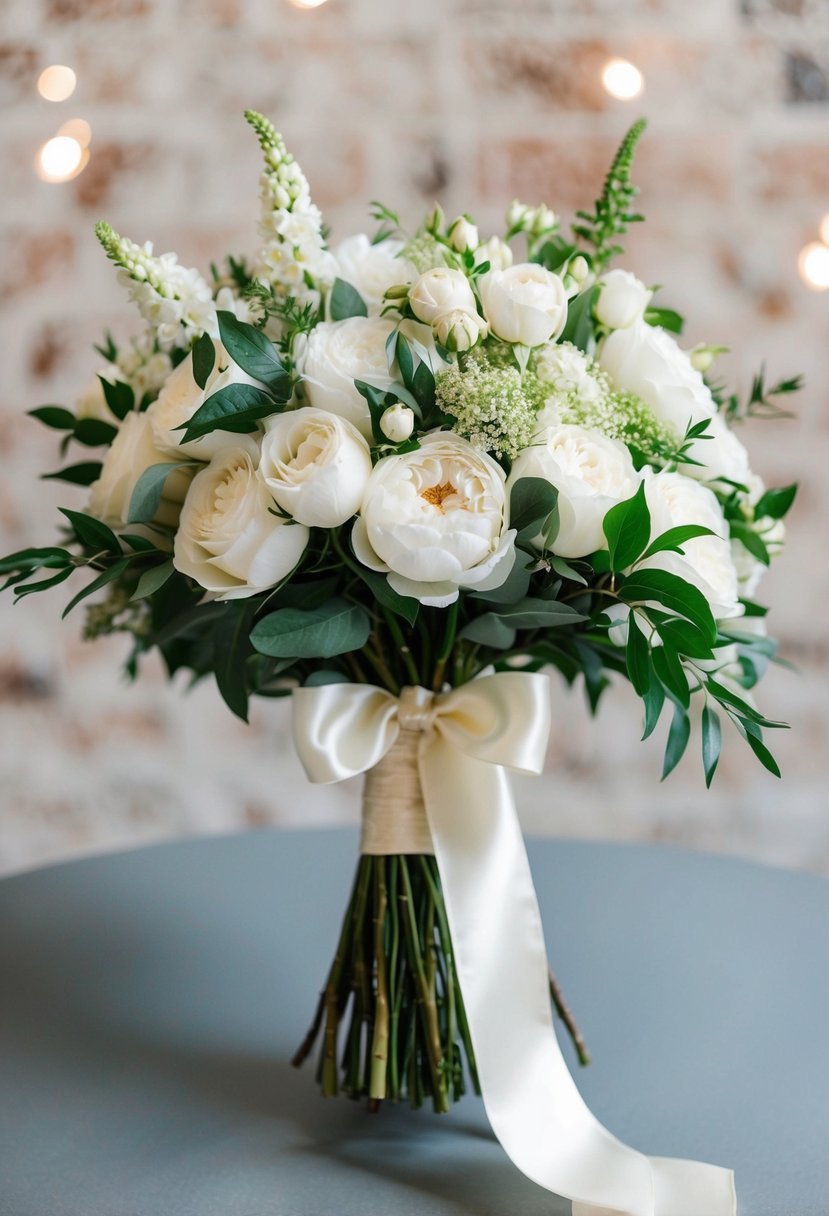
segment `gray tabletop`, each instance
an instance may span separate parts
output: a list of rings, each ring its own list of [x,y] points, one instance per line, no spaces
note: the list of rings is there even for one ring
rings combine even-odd
[[[479,1101],[467,1097],[448,1117],[390,1107],[374,1117],[346,1099],[321,1100],[310,1069],[294,1072],[286,1061],[304,1031],[332,950],[355,860],[356,836],[341,832],[265,833],[171,844],[47,869],[0,882],[0,1216],[459,1216],[559,1216],[570,1209],[519,1175],[490,1135]],[[545,842],[530,847],[552,958],[592,1048],[595,1063],[577,1076],[589,1104],[614,1133],[650,1153],[696,1157],[736,1168],[741,1216],[825,1216],[829,1211],[829,967],[829,882],[724,859],[650,848]]]

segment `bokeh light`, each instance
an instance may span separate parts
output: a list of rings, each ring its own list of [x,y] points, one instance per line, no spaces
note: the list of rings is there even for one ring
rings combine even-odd
[[[42,71],[37,82],[37,90],[44,99],[54,102],[62,102],[69,98],[74,91],[77,83],[76,75],[72,68],[65,65],[51,65]]]
[[[301,9],[311,9],[319,7],[327,1],[325,0],[290,0],[290,3],[295,7]]]
[[[798,263],[799,271],[802,279],[807,286],[817,291],[823,291],[829,289],[829,247],[821,242],[808,243],[800,252]]]
[[[627,60],[619,58],[613,58],[604,65],[601,76],[603,86],[608,94],[619,100],[631,100],[639,96],[644,88],[644,78],[641,72],[634,64]]]
[[[63,182],[74,178],[85,166],[89,157],[88,150],[84,148],[78,140],[67,135],[58,135],[46,141],[39,150],[36,160],[36,169],[40,177],[46,182]]]
[[[79,118],[74,118],[69,120],[60,127],[56,135],[62,137],[68,137],[74,140],[84,149],[89,146],[91,139],[91,129],[90,125],[86,120]]]

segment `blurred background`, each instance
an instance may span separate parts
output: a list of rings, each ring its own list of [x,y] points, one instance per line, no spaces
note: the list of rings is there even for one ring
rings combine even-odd
[[[3,0],[0,4],[0,140],[2,239],[0,254],[0,552],[52,541],[58,505],[82,508],[84,492],[37,479],[59,463],[55,442],[25,411],[43,403],[73,404],[97,368],[91,345],[106,327],[125,337],[135,321],[92,234],[95,219],[204,269],[214,257],[254,250],[259,153],[241,112],[250,105],[273,118],[304,168],[336,238],[368,227],[367,200],[381,198],[414,224],[436,199],[449,214],[470,209],[484,231],[497,226],[510,199],[548,203],[566,218],[595,198],[613,150],[630,121],[644,112],[651,122],[635,168],[647,223],[631,233],[625,261],[645,281],[665,285],[659,301],[687,313],[686,345],[706,341],[731,347],[720,368],[745,393],[762,361],[773,379],[805,372],[795,421],[752,422],[745,433],[755,468],[770,485],[801,481],[786,550],[761,590],[786,655],[801,671],[772,670],[760,691],[761,708],[794,726],[773,738],[785,781],[767,776],[736,737],[729,740],[713,790],[706,794],[696,746],[665,785],[659,783],[662,738],[639,744],[639,709],[625,687],[608,694],[596,729],[579,694],[554,687],[555,725],[546,776],[516,783],[524,824],[531,832],[677,843],[829,872],[829,565],[827,561],[829,309],[829,196],[829,7],[824,0],[695,0],[627,0],[421,0],[414,5],[361,0]],[[359,786],[309,787],[291,751],[285,703],[259,704],[247,729],[226,711],[213,687],[168,686],[152,661],[132,688],[119,675],[128,641],[80,642],[81,611],[60,623],[63,589],[13,606],[8,595],[0,603],[0,870],[10,871],[69,856],[188,833],[357,821]]]

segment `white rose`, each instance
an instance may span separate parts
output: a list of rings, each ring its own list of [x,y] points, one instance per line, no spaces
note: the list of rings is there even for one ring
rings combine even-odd
[[[203,391],[193,377],[193,358],[191,353],[176,367],[165,383],[158,397],[148,408],[146,412],[151,424],[156,445],[161,450],[183,459],[190,458],[207,462],[225,448],[238,445],[239,435],[228,431],[216,430],[200,438],[181,443],[184,431],[175,429],[191,419],[207,399],[230,385],[240,384],[264,387],[233,362],[222,345],[215,340],[215,362]]]
[[[367,306],[370,315],[379,315],[384,305],[385,292],[391,287],[411,282],[417,273],[408,261],[400,255],[405,246],[403,242],[390,238],[373,245],[366,234],[357,234],[342,241],[334,251],[337,267],[337,275],[357,290]]]
[[[130,501],[134,490],[143,472],[152,465],[168,462],[173,466],[176,458],[156,447],[151,425],[146,413],[129,412],[120,425],[119,431],[105,455],[100,477],[90,488],[88,510],[91,515],[115,529],[127,526]],[[172,469],[166,481],[156,521],[166,526],[175,526],[191,477],[190,470]]]
[[[487,324],[477,313],[459,309],[440,314],[433,322],[435,338],[445,349],[462,353],[469,350],[487,334]]]
[[[371,439],[371,420],[367,404],[354,385],[354,380],[361,380],[381,390],[388,390],[393,382],[386,354],[386,341],[396,326],[392,321],[379,318],[352,317],[338,322],[322,322],[313,329],[306,344],[300,367],[308,398],[312,406],[343,417],[354,424],[367,439]]]
[[[546,480],[557,489],[560,527],[552,546],[554,553],[566,558],[579,558],[607,547],[602,527],[603,518],[609,509],[634,495],[640,482],[629,452],[623,443],[577,425],[563,425],[543,430],[533,445],[523,450],[513,463],[508,485],[509,491],[520,478],[537,477]]]
[[[484,313],[492,332],[504,341],[534,347],[557,338],[563,330],[567,315],[567,294],[561,278],[538,264],[520,263],[501,271],[490,271],[479,281]]]
[[[269,421],[262,443],[259,472],[277,504],[301,524],[311,527],[333,528],[342,525],[358,511],[372,466],[368,443],[353,424],[331,413],[310,407],[305,407],[278,415]]]
[[[390,442],[397,444],[405,441],[413,434],[415,419],[414,413],[410,407],[398,402],[385,410],[380,419],[379,425],[382,432]]]
[[[595,316],[601,324],[611,330],[627,328],[643,319],[646,308],[653,294],[636,276],[625,270],[615,269],[600,277],[598,283],[600,290],[594,309]]]
[[[683,543],[684,556],[676,553],[658,553],[640,564],[637,569],[651,568],[664,570],[683,578],[701,591],[708,602],[716,619],[723,619],[740,615],[742,610],[738,602],[738,577],[732,555],[728,529],[719,501],[711,490],[679,472],[662,472],[655,474],[647,468],[644,473],[647,503],[651,514],[653,539],[674,527],[692,524],[708,527],[715,535],[699,537]]]
[[[475,313],[477,309],[475,298],[466,275],[462,271],[441,267],[437,267],[420,275],[409,292],[409,301],[416,318],[427,324],[433,324],[438,317],[451,311],[458,310]]]
[[[401,595],[414,597],[424,604],[443,608],[457,600],[460,588],[493,589],[504,583],[515,561],[514,531],[508,530],[508,508],[503,471],[495,461],[462,438],[447,432],[434,432],[424,437],[418,450],[384,458],[374,467],[352,538],[355,554],[366,567],[386,573],[390,586]]]
[[[481,265],[485,262],[489,262],[491,270],[505,270],[513,264],[513,254],[509,245],[498,237],[494,236],[478,246],[475,252],[475,266]]]
[[[478,228],[468,219],[464,216],[459,216],[453,221],[448,230],[448,236],[453,248],[459,252],[476,249],[479,243],[479,235]]]
[[[173,561],[175,568],[221,599],[244,598],[273,587],[297,565],[308,543],[309,533],[305,526],[288,522],[274,513],[271,493],[256,471],[258,453],[254,444],[250,443],[222,450],[194,479],[186,497],[175,539]]]

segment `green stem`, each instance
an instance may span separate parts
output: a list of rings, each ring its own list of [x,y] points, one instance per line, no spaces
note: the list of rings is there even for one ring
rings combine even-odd
[[[435,1000],[429,989],[418,932],[409,871],[406,856],[400,856],[400,873],[403,889],[400,896],[402,907],[404,930],[408,948],[409,962],[414,972],[427,1052],[435,1111],[445,1112],[448,1108],[445,1082],[442,1072],[442,1052]]]
[[[387,960],[385,948],[385,930],[387,903],[387,893],[385,871],[386,858],[377,856],[374,860],[374,943],[376,990],[374,1028],[371,1046],[371,1064],[369,1094],[370,1099],[384,1099],[387,1094],[387,1083],[389,1040],[389,1013]]]
[[[393,612],[381,606],[382,614],[391,633],[396,647],[403,660],[408,677],[412,685],[416,686],[420,685],[420,677],[409,646],[404,636],[400,625]]]
[[[449,606],[443,639],[437,657],[432,685],[433,691],[440,692],[443,684],[445,669],[454,644],[457,630],[459,607],[459,599]]]

